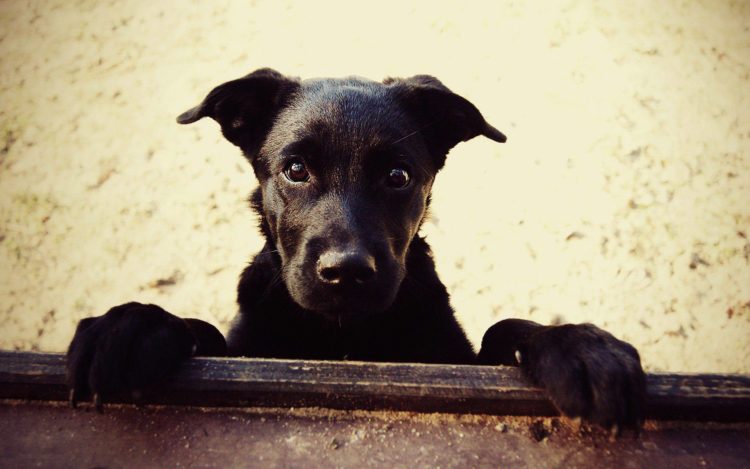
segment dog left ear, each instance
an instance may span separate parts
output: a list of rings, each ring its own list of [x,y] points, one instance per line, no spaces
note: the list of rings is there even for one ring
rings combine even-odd
[[[438,167],[442,167],[447,153],[457,144],[480,135],[501,143],[507,140],[504,134],[486,122],[477,108],[466,99],[454,93],[434,77],[427,75],[419,75],[408,78],[387,78],[382,82],[386,85],[391,86],[401,101],[417,120],[417,124],[430,149],[437,159]]]
[[[190,124],[204,117],[210,117],[220,124],[222,132],[226,139],[241,148],[248,157],[255,155],[262,145],[274,119],[278,112],[286,103],[289,97],[300,85],[297,79],[287,77],[272,69],[264,68],[253,72],[246,76],[220,85],[212,90],[201,103],[178,116],[176,121],[181,124]]]

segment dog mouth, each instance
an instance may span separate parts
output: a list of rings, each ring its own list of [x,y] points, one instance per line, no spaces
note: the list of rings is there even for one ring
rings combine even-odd
[[[309,289],[307,294],[300,298],[294,298],[296,302],[306,309],[313,311],[327,317],[334,318],[362,317],[383,312],[391,306],[396,295],[395,288],[380,289],[366,288],[360,286],[344,285],[342,286],[329,286]]]
[[[299,269],[290,268],[285,270],[284,280],[291,297],[294,302],[305,310],[311,311],[333,321],[342,322],[352,318],[363,317],[384,312],[392,305],[396,297],[403,275],[399,273],[399,269],[389,275],[379,272],[371,279],[365,282],[353,280],[330,282],[322,282],[317,279],[317,275],[305,274]]]

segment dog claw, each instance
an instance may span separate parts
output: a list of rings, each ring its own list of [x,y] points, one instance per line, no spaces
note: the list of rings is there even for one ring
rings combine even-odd
[[[582,431],[582,427],[583,421],[582,423],[582,419],[580,416],[572,419],[571,422],[575,433],[579,433]]]
[[[615,424],[611,427],[609,435],[609,441],[612,442],[616,441],[617,439],[620,435],[620,427],[616,424]]]
[[[522,363],[522,355],[520,351],[518,350],[515,351],[515,356],[516,360],[519,365]]]
[[[94,393],[93,398],[93,403],[95,408],[98,413],[103,413],[103,406],[100,395],[98,393]]]
[[[77,407],[77,402],[75,390],[74,388],[73,388],[69,390],[69,392],[68,401],[71,408],[76,409]]]

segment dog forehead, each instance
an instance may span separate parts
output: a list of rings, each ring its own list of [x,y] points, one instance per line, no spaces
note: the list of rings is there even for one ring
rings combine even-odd
[[[345,109],[366,105],[385,105],[390,101],[386,86],[381,83],[361,77],[347,77],[345,78],[326,78],[308,79],[301,82],[298,104],[314,106],[319,105],[333,105]]]
[[[263,174],[272,173],[277,165],[285,163],[290,155],[304,155],[309,161],[329,168],[344,168],[347,173],[355,173],[371,162],[385,158],[389,159],[398,158],[414,160],[417,167],[430,167],[429,155],[423,141],[418,134],[416,124],[405,110],[397,95],[386,85],[365,79],[355,77],[339,79],[319,79],[305,80],[295,94],[277,116],[254,165]]]
[[[330,141],[355,142],[375,144],[399,137],[409,123],[397,101],[383,84],[361,78],[352,77],[339,79],[313,79],[304,81],[294,100],[281,115],[277,122],[287,129],[294,132],[297,138],[312,137]]]

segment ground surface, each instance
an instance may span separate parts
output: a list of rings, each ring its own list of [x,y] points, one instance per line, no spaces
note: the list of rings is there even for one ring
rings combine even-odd
[[[278,410],[152,407],[141,409],[125,406],[109,406],[103,415],[84,410],[74,411],[61,404],[0,402],[0,420],[13,421],[14,425],[0,427],[0,453],[9,467],[270,467],[432,467],[552,467],[689,468],[710,467],[733,468],[746,467],[750,452],[746,444],[750,431],[746,425],[696,425],[668,423],[649,423],[641,438],[623,437],[614,442],[598,432],[577,433],[567,422],[556,419],[511,418],[382,412],[337,412],[318,409]]]
[[[155,302],[178,314],[204,318],[226,330],[235,310],[235,284],[242,267],[262,243],[244,199],[255,183],[249,167],[209,120],[183,128],[173,118],[196,103],[215,85],[266,65],[302,77],[358,74],[376,79],[430,72],[477,105],[490,122],[510,136],[505,146],[479,140],[456,147],[436,184],[432,220],[423,227],[462,322],[475,344],[489,325],[502,318],[521,317],[543,322],[592,321],[638,346],[649,370],[750,372],[750,3],[729,1],[541,2],[414,3],[290,2],[115,2],[3,1],[0,8],[0,348],[64,351],[79,318],[102,313],[114,304],[131,300]]]

